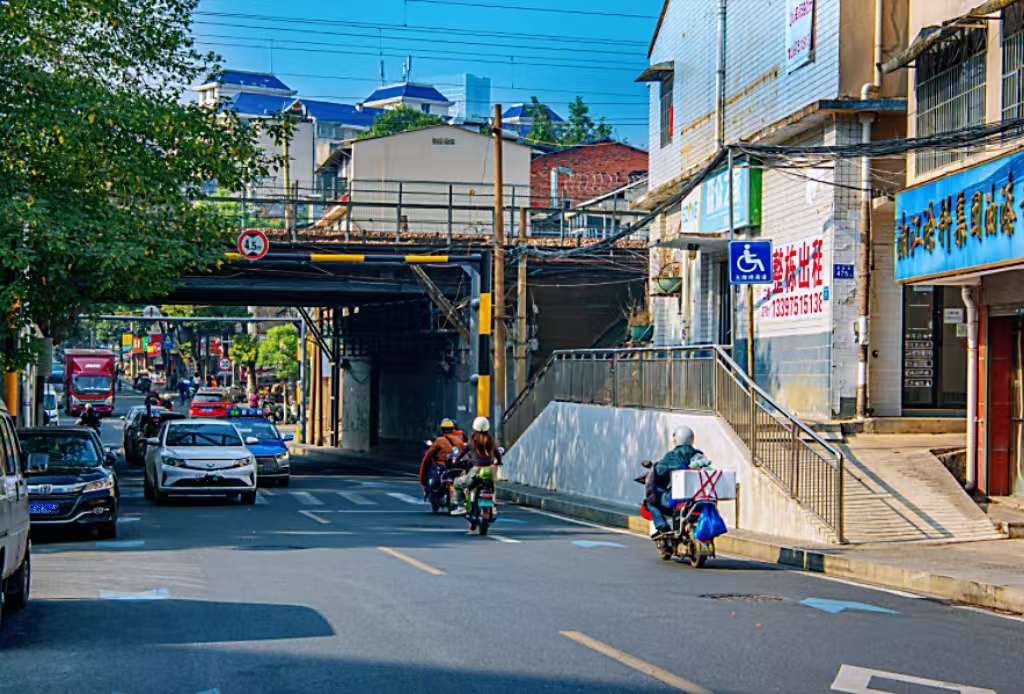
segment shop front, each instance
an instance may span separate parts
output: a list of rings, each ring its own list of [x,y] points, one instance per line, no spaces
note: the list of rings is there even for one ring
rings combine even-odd
[[[895,235],[895,280],[904,286],[903,412],[965,412],[967,419],[967,481],[989,495],[1024,494],[1024,260],[1024,191],[1017,191],[1016,185],[1024,180],[1024,152],[1016,151],[912,188],[897,195]]]

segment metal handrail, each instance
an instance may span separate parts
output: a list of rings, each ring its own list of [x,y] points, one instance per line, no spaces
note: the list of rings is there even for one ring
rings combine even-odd
[[[844,459],[842,453],[776,401],[737,364],[723,347],[714,344],[682,347],[650,347],[555,351],[506,411],[503,421],[505,445],[510,447],[551,401],[558,401],[663,410],[697,412],[717,416],[729,426],[750,452],[752,463],[763,470],[781,488],[828,527],[838,542],[844,542]]]

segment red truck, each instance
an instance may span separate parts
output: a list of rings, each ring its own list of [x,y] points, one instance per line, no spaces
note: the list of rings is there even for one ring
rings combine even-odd
[[[112,351],[97,349],[67,349],[64,357],[65,403],[65,412],[75,417],[83,413],[87,405],[92,404],[96,412],[101,416],[109,415],[113,412],[115,396],[115,371],[116,357]]]

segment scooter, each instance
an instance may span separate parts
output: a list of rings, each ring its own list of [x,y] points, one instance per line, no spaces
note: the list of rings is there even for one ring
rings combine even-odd
[[[717,500],[713,498],[694,498],[686,500],[671,500],[666,517],[671,530],[655,535],[657,529],[645,504],[641,502],[640,515],[650,522],[651,538],[664,562],[676,557],[689,562],[693,568],[703,568],[707,560],[716,556],[714,540],[703,542],[694,538],[694,530],[705,505],[711,505],[717,508]],[[646,474],[634,480],[645,484]],[[646,468],[651,468],[652,462],[646,461],[641,464]]]
[[[481,536],[486,536],[490,525],[496,521],[497,515],[496,500],[494,480],[495,474],[493,466],[480,469],[479,481],[473,489],[469,490],[466,500],[466,516],[471,532],[475,531]]]

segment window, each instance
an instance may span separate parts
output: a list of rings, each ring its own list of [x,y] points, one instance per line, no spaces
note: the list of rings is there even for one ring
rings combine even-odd
[[[72,389],[75,394],[108,394],[112,388],[112,380],[110,376],[96,375],[75,375],[72,379]]]
[[[422,112],[426,113],[430,113],[430,108],[429,104],[422,104],[421,107]]]
[[[165,442],[166,447],[183,446],[243,446],[242,440],[233,425],[225,423],[207,423],[197,424],[191,423],[168,427]]]
[[[22,441],[24,454],[40,453],[48,455],[50,464],[55,467],[96,467],[100,465],[101,455],[92,440],[86,436],[50,434],[46,433],[25,434]]]
[[[674,73],[669,73],[669,75],[660,81],[660,117],[661,147],[664,147],[672,143],[674,127]]]
[[[938,43],[936,47],[920,56],[917,61],[916,80],[917,115],[916,120],[918,137],[954,130],[985,122],[987,29],[964,29]],[[915,155],[915,171],[920,174],[964,158],[969,150],[922,152]]]
[[[1009,120],[1024,117],[1024,3],[1018,2],[1002,10],[1002,105],[1001,120]]]

